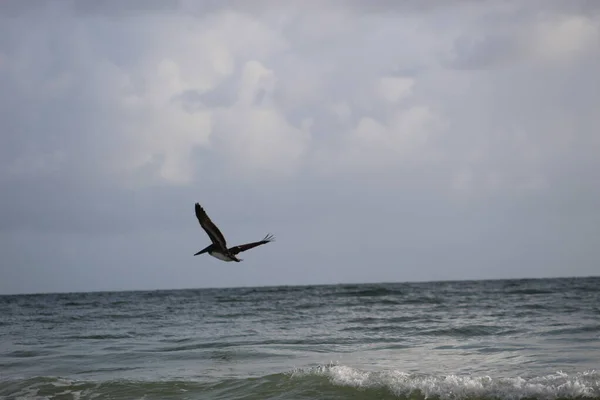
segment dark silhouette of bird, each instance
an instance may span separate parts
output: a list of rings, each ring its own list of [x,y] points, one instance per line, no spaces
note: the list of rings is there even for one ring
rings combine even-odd
[[[232,261],[239,262],[243,260],[238,258],[235,256],[240,253],[258,246],[274,241],[273,235],[269,234],[265,236],[262,240],[227,248],[226,240],[218,227],[214,224],[200,204],[196,202],[195,207],[195,214],[201,226],[205,231],[209,237],[212,243],[202,250],[194,254],[194,256],[206,253],[220,260],[228,262]]]

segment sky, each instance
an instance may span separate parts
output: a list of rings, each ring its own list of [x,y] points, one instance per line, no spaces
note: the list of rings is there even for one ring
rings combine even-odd
[[[388,0],[252,1],[135,0],[104,2],[93,0],[2,0],[0,12],[0,294],[46,292],[479,279],[600,275],[600,2],[580,0],[482,1],[392,1]],[[273,232],[276,241],[241,254],[242,263],[225,263],[207,255],[192,256],[211,242],[194,216],[194,203],[199,201],[232,245],[255,241]]]

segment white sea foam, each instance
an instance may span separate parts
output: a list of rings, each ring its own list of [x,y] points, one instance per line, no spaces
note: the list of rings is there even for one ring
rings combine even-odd
[[[425,398],[453,399],[478,398],[497,398],[505,400],[514,400],[526,398],[532,398],[550,400],[561,398],[594,397],[600,397],[600,373],[593,371],[570,375],[560,372],[551,375],[529,378],[518,377],[494,378],[487,376],[452,375],[436,376],[411,374],[399,371],[365,371],[342,365],[330,365],[308,370],[293,371],[292,377],[311,375],[326,376],[334,385],[362,388],[384,388],[399,396],[405,396],[419,391]]]

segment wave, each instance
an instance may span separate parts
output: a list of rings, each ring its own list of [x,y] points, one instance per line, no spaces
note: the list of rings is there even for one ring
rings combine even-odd
[[[136,337],[133,333],[125,333],[123,334],[101,334],[79,335],[69,336],[65,339],[76,340],[108,340],[127,339]]]
[[[421,316],[406,315],[406,316],[387,317],[375,316],[368,316],[348,319],[347,322],[349,324],[359,323],[360,324],[385,323],[389,324],[410,322],[419,321],[426,319]]]
[[[469,325],[438,329],[423,330],[420,335],[435,336],[447,336],[465,338],[484,336],[508,335],[518,333],[518,330],[508,329],[504,326],[494,325],[483,325],[476,324],[472,325]]]
[[[368,287],[364,287],[361,285],[354,285],[350,286],[341,286],[339,291],[328,294],[329,296],[336,297],[377,297],[393,295],[399,295],[403,294],[403,290],[394,289],[381,286]]]
[[[16,350],[6,354],[7,357],[16,358],[29,358],[43,356],[48,355],[53,353],[49,351],[37,350]]]
[[[575,327],[564,328],[551,330],[544,333],[544,335],[571,335],[583,333],[596,333],[600,332],[600,324],[594,324],[592,325],[587,325],[583,326]],[[596,340],[596,338],[591,338],[592,340]]]
[[[521,289],[515,289],[509,290],[504,293],[508,294],[512,294],[531,295],[537,295],[550,294],[561,293],[556,290],[552,289],[527,288],[523,288]]]
[[[47,399],[62,398],[77,398],[81,399],[104,398],[121,399],[144,398],[251,399],[355,399],[452,400],[510,400],[533,399],[545,400],[566,399],[600,399],[600,374],[594,370],[571,375],[561,372],[545,376],[494,378],[487,376],[449,375],[442,376],[413,374],[394,370],[384,371],[367,371],[341,365],[326,365],[307,369],[299,369],[283,373],[240,379],[225,379],[220,381],[182,380],[139,381],[133,380],[89,381],[50,377],[41,377],[0,381],[0,396]]]
[[[312,370],[295,372],[290,375],[322,376],[327,378],[333,385],[373,391],[382,390],[394,396],[388,398],[413,399],[426,399],[431,398],[444,400],[449,399],[504,399],[508,400],[525,399],[541,399],[548,400],[557,399],[600,398],[600,374],[595,371],[589,371],[574,375],[570,375],[561,372],[551,375],[530,378],[516,377],[495,379],[488,376],[479,377],[454,375],[438,376],[411,374],[399,371],[382,371],[374,372],[364,371],[345,366],[323,366]]]

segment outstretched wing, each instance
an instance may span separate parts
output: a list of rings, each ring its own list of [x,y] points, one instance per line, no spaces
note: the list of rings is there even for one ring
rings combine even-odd
[[[239,253],[264,244],[274,241],[274,237],[270,234],[268,234],[263,240],[236,246],[229,249],[230,252],[235,255]]]
[[[214,244],[226,250],[226,241],[223,235],[216,225],[213,223],[199,203],[195,203],[195,213],[201,226],[206,232],[209,237]]]

